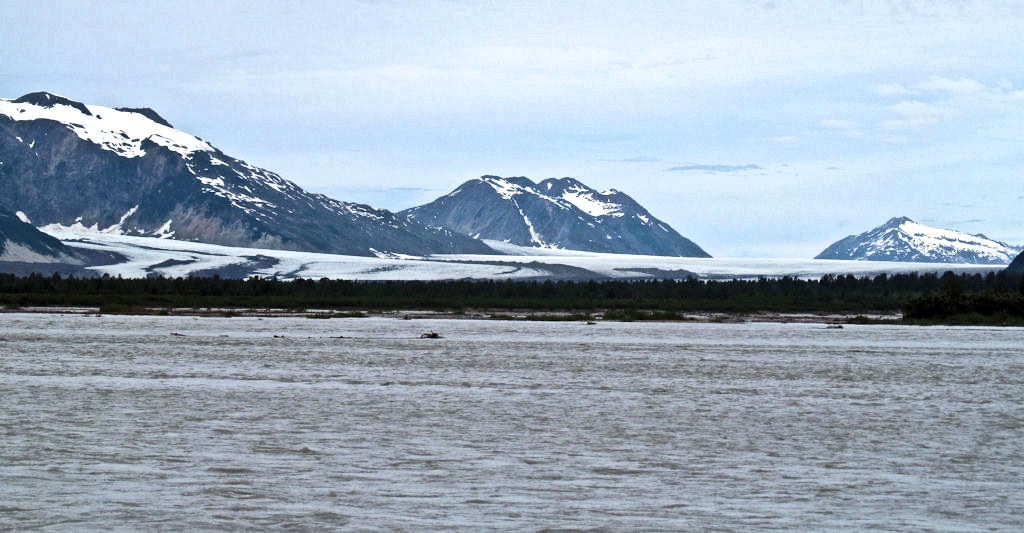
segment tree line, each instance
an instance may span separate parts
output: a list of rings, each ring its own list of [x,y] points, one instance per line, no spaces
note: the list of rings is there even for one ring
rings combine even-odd
[[[984,274],[904,274],[857,277],[850,275],[827,275],[815,280],[790,277],[724,280],[576,281],[361,281],[322,279],[281,280],[270,278],[233,279],[216,277],[142,278],[101,277],[85,278],[33,275],[22,277],[0,273],[0,304],[9,307],[46,305],[65,306],[110,306],[202,308],[356,309],[365,310],[424,309],[455,310],[471,308],[542,310],[650,310],[680,312],[831,312],[858,313],[903,311],[908,318],[928,320],[967,314],[1023,316],[1024,290],[1020,276],[1003,272]]]

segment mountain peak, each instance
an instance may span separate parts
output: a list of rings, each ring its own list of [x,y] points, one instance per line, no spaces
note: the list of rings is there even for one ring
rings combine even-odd
[[[894,217],[888,220],[882,227],[890,228],[893,227],[897,227],[905,223],[915,223],[913,220],[905,216],[900,217]]]
[[[147,146],[153,143],[183,155],[200,151],[216,152],[215,148],[197,137],[175,129],[155,111],[147,108],[122,108],[118,109],[95,105],[87,105],[47,92],[37,92],[25,95],[15,100],[0,99],[0,117],[6,117],[15,122],[30,122],[38,120],[47,120],[59,123],[79,137],[96,145],[102,149],[129,158],[142,157],[147,151]]]
[[[84,104],[59,95],[43,91],[26,94],[14,100],[13,103],[25,103],[47,108],[51,108],[57,105],[65,105],[76,109],[86,115],[93,115]]]
[[[519,187],[530,188],[537,186],[534,182],[528,178],[522,176],[510,177],[503,177],[491,175],[484,175],[479,178],[480,180],[488,183],[501,185],[504,184],[511,184]]]
[[[569,190],[582,190],[591,191],[593,190],[575,178],[567,177],[562,178],[549,178],[538,183],[538,188],[543,191],[557,194]]]
[[[126,107],[117,107],[116,110],[118,111],[134,113],[141,115],[157,123],[170,128],[174,128],[171,124],[151,108],[143,107],[138,108]]]
[[[572,178],[550,178],[537,183],[525,177],[502,177],[487,175],[463,183],[452,192],[430,203],[404,211],[403,214],[432,226],[446,227],[454,231],[477,238],[503,241],[524,246],[571,249],[597,252],[694,257],[708,257],[707,253],[657,219],[625,194],[605,195]]]

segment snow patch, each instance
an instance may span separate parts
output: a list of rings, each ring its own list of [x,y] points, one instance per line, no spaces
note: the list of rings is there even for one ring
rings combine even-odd
[[[275,208],[276,205],[266,200],[253,196],[240,193],[227,186],[222,177],[211,178],[199,175],[195,170],[190,162],[187,165],[191,173],[196,176],[196,179],[206,186],[206,190],[210,191],[216,195],[229,200],[234,207],[241,209],[247,213],[252,214],[255,212],[255,208],[263,209],[268,208]],[[237,187],[251,192],[248,186],[242,185]]]
[[[509,200],[513,200],[516,195],[521,194],[525,192],[523,188],[517,185],[502,179],[484,179],[485,183],[489,184],[503,199]]]
[[[591,216],[597,217],[602,216],[609,216],[619,217],[623,216],[622,207],[618,204],[603,201],[595,198],[592,192],[579,188],[575,188],[564,191],[561,198],[571,203],[579,209]]]
[[[958,231],[934,228],[904,218],[892,220],[888,223],[860,236],[859,241],[849,252],[851,259],[869,259],[896,256],[903,257],[916,256],[917,260],[962,263],[969,262],[1007,264],[1020,252],[1020,248],[990,239],[982,235],[973,235]]]
[[[86,234],[99,234],[101,231],[96,223],[88,227],[81,223],[81,216],[71,225],[67,226],[57,223],[52,223],[38,228],[48,233],[59,232],[72,232]]]
[[[153,235],[161,239],[168,239],[172,237],[176,233],[169,228],[171,228],[172,220],[167,220],[162,226],[153,232]]]
[[[370,209],[365,208],[356,204],[342,203],[344,209],[353,215],[379,221],[383,220],[384,217]]]
[[[212,146],[193,136],[158,123],[138,113],[121,111],[101,106],[85,105],[91,116],[70,105],[58,104],[48,107],[42,107],[28,102],[16,103],[8,99],[0,99],[0,113],[16,121],[51,120],[62,123],[79,137],[95,144],[101,148],[126,157],[140,157],[146,154],[142,147],[142,142],[147,139],[182,155],[188,155],[197,151],[216,151]]]
[[[18,211],[14,214],[23,222],[29,224],[31,224],[31,220],[27,217],[25,213],[21,211]]]
[[[197,175],[197,180],[204,184],[212,187],[218,189],[224,188],[225,184],[222,178],[219,177],[215,178],[210,178]]]
[[[139,207],[138,205],[137,205],[127,211],[120,219],[118,223],[112,225],[106,229],[102,230],[102,233],[112,234],[116,234],[118,235],[123,234],[122,226],[127,219],[136,213]]]

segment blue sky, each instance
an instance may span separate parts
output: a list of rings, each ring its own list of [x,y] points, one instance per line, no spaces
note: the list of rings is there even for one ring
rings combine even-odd
[[[535,179],[570,176],[596,187],[621,189],[717,257],[811,257],[836,239],[869,229],[896,215],[1024,245],[1024,65],[1020,35],[1024,34],[1024,2],[813,1],[653,2],[466,2],[58,2],[0,0],[0,96],[10,98],[45,89],[91,104],[153,107],[178,128],[199,136],[232,155],[277,172],[313,191],[396,210],[426,202],[481,174],[522,175]]]

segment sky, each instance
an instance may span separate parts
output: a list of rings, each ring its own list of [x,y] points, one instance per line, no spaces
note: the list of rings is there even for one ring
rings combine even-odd
[[[425,203],[480,175],[525,176],[535,180],[571,176],[597,189],[620,189],[716,257],[812,257],[834,241],[904,215],[924,224],[985,235],[1012,244],[1024,244],[1024,44],[1024,2],[880,0],[754,1],[406,1],[200,2],[0,0],[0,98],[45,90],[93,105],[152,107],[177,128],[200,137],[229,154],[334,198],[398,210]]]

